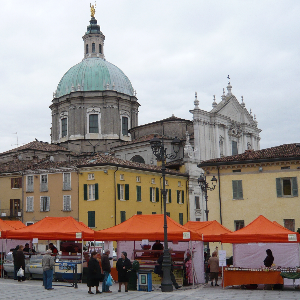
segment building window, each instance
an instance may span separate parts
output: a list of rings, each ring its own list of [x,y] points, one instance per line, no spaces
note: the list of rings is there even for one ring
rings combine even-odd
[[[143,157],[139,155],[136,155],[134,156],[130,159],[132,162],[142,163],[145,164],[145,161]]]
[[[30,175],[26,176],[26,191],[29,192],[33,192],[34,190],[34,177],[33,175]]]
[[[71,195],[64,195],[63,198],[63,211],[71,211]]]
[[[95,43],[92,43],[92,53],[95,53]]]
[[[196,209],[200,209],[200,201],[198,200],[200,200],[199,196],[195,196],[195,207]]]
[[[201,221],[200,218],[196,218],[196,221]]]
[[[285,178],[276,178],[276,183],[277,197],[298,197],[298,192],[297,177],[293,177],[287,178],[289,177]]]
[[[63,118],[62,120],[61,118],[61,127],[62,137],[68,136],[67,135],[67,118]]]
[[[242,181],[243,180],[232,180],[233,197],[233,200],[239,200],[243,199]]]
[[[295,219],[284,219],[284,227],[294,232],[295,232]]]
[[[86,54],[88,54],[89,53],[88,44],[86,44]]]
[[[170,212],[166,212],[166,214],[169,218],[170,216]]]
[[[152,178],[151,180],[151,184],[155,184],[155,178]]]
[[[93,228],[95,228],[95,211],[88,211],[88,227]]]
[[[181,187],[181,181],[178,181],[178,187]]]
[[[71,173],[63,173],[63,190],[71,190]]]
[[[142,215],[142,211],[137,211],[137,215]]]
[[[94,180],[95,178],[94,173],[89,173],[88,176],[88,180]]]
[[[40,211],[42,212],[46,212],[50,211],[50,197],[45,196],[41,196],[40,199]]]
[[[10,217],[17,217],[21,216],[20,203],[20,199],[10,199]]]
[[[40,191],[43,192],[49,191],[48,190],[48,175],[41,175],[40,178]]]
[[[150,187],[150,202],[159,202],[159,188]]]
[[[128,136],[128,118],[123,116],[122,117],[122,135],[124,136]]]
[[[26,212],[33,212],[34,210],[34,197],[32,196],[28,197],[26,197]]]
[[[90,114],[89,117],[89,133],[99,133],[98,120],[98,114]]]
[[[244,227],[244,220],[236,220],[235,219],[234,224],[235,231],[240,229]]]
[[[136,182],[141,182],[141,177],[140,176],[136,176]]]
[[[11,188],[13,189],[22,188],[22,179],[21,177],[19,178],[11,178]]]
[[[103,45],[99,44],[99,53],[102,54],[102,46]]]
[[[98,200],[98,185],[97,183],[95,184],[84,184],[84,200]]]
[[[283,166],[285,167],[281,167],[281,171],[282,170],[290,169],[290,166]]]
[[[183,225],[183,213],[179,213],[179,224]]]
[[[165,180],[165,185],[168,186],[169,184],[168,185],[168,180]]]
[[[180,204],[184,204],[184,191],[182,190],[177,190],[177,203]]]
[[[26,226],[29,226],[34,224],[34,222],[28,221],[27,223],[26,221]]]
[[[137,201],[140,201],[138,202],[142,201],[141,198],[141,186],[136,186],[137,196]]]
[[[166,203],[171,203],[171,189],[166,189]]]
[[[120,211],[120,215],[121,223],[125,221],[126,221],[126,212],[124,211]]]
[[[232,141],[232,155],[237,155],[238,154],[238,150],[237,143],[236,141]]]
[[[118,194],[118,200],[129,200],[129,184],[117,184]]]
[[[120,174],[120,180],[124,180],[124,174]]]
[[[156,214],[156,212],[152,212],[152,215]]]

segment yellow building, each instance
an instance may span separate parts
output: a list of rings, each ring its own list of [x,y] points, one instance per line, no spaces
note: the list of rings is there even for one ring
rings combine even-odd
[[[122,222],[136,214],[163,214],[162,187],[162,181],[161,168],[157,166],[148,165],[122,160],[109,155],[96,155],[91,159],[85,160],[82,164],[78,166],[79,172],[79,219],[90,227],[98,230],[114,226]],[[166,210],[169,216],[176,221],[182,224],[186,223],[189,219],[188,212],[188,203],[186,200],[188,179],[186,175],[171,171],[167,171],[166,178],[167,201]]]
[[[300,226],[300,212],[298,182],[300,179],[300,144],[290,144],[256,151],[249,150],[242,154],[209,160],[201,163],[197,166],[205,171],[207,182],[211,180],[212,176],[216,177],[218,181],[215,191],[208,191],[208,198],[209,220],[216,220],[229,229],[234,231],[247,225],[260,215],[262,215],[272,221],[276,221],[281,225],[293,231],[297,231]]]

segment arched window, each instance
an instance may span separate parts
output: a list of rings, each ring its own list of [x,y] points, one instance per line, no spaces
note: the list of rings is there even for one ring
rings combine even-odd
[[[95,43],[92,43],[92,53],[95,53]]]
[[[145,164],[145,160],[140,155],[136,155],[132,157],[131,160],[132,162],[143,163]]]
[[[89,53],[88,44],[86,44],[86,54],[88,54]]]
[[[99,53],[102,54],[102,46],[103,45],[99,44]]]

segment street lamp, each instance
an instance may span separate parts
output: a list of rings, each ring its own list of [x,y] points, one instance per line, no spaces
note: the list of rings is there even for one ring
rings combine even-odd
[[[173,153],[167,155],[167,148],[164,147],[164,138],[160,139],[155,135],[153,139],[150,142],[151,148],[153,153],[157,160],[162,162],[161,168],[162,174],[163,186],[162,193],[163,197],[164,213],[164,248],[162,268],[163,272],[163,277],[161,287],[162,292],[169,292],[173,291],[173,288],[171,278],[171,258],[168,247],[167,226],[166,200],[166,195],[167,193],[165,187],[165,159],[175,159],[180,149],[181,142],[176,136],[171,143],[173,147]]]

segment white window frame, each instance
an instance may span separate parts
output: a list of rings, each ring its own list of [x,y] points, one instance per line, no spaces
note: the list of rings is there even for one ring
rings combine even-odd
[[[27,221],[26,224],[26,226],[29,226],[34,224],[34,222],[32,221]]]
[[[165,180],[165,185],[168,186],[169,184],[168,185],[168,180]]]
[[[66,139],[68,136],[68,112],[65,111],[65,112],[60,113],[59,126],[59,139]],[[67,119],[67,132],[66,136],[62,137],[62,119]]]
[[[120,180],[122,180],[123,182],[124,178],[124,174],[120,174]]]
[[[26,178],[26,192],[33,192],[34,190],[34,176],[32,175],[27,175]],[[32,180],[32,184],[30,184],[28,183],[29,179],[30,177]]]
[[[136,182],[139,182],[140,184],[141,180],[141,176],[136,176]]]
[[[169,200],[169,189],[166,189],[166,203],[170,203]]]
[[[88,187],[88,200],[90,201],[94,201],[95,199],[95,184],[89,184]]]
[[[30,196],[26,197],[26,212],[34,212],[34,198],[33,196]]]
[[[40,190],[41,192],[46,191],[48,191],[48,174],[41,174],[40,177]],[[45,179],[47,180],[44,180]]]
[[[95,174],[93,173],[88,173],[88,180],[95,180]]]
[[[50,211],[50,197],[48,196],[40,196],[40,212],[46,212]],[[45,203],[43,203],[45,199],[46,198],[47,198],[46,201],[46,208],[44,204]],[[45,207],[45,210],[44,208]]]
[[[152,197],[151,202],[154,203],[156,202],[156,188],[155,187],[151,187],[152,189]]]
[[[178,187],[181,187],[181,181],[178,181]]]
[[[178,204],[183,204],[182,201],[182,191],[180,190],[177,190],[177,193],[179,196],[179,200]],[[178,192],[179,191],[179,194]]]
[[[120,200],[124,200],[125,202],[125,188],[124,184],[120,184]]]
[[[151,178],[151,184],[155,184],[155,178]]]
[[[71,195],[63,195],[63,211],[69,212],[70,210],[71,212]],[[69,210],[68,208],[69,205]]]
[[[120,125],[121,123],[120,130],[120,136],[123,137],[127,138],[130,137],[130,133],[129,132],[131,128],[131,119],[129,113],[126,111],[121,111],[120,114]],[[128,120],[128,135],[123,135],[122,121],[122,117],[126,117]]]
[[[100,108],[89,108],[88,107],[86,116],[87,118],[87,129],[86,131],[89,136],[99,136],[101,133],[101,117],[101,113]],[[98,133],[90,133],[89,130],[89,116],[94,114],[97,115],[98,115]]]
[[[63,173],[63,190],[71,190],[71,173],[69,172],[65,172],[67,173]],[[69,175],[67,176],[69,176],[68,180],[66,182],[65,180],[65,176]]]

